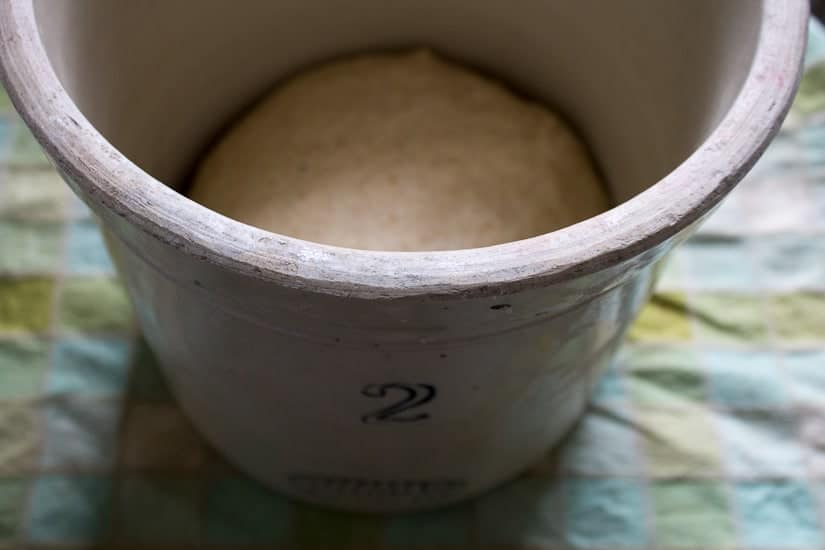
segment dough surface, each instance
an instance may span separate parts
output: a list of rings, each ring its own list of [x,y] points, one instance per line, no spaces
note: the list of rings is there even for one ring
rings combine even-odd
[[[278,233],[320,243],[363,249],[398,251],[445,250],[478,247],[527,238],[570,225],[610,208],[608,196],[584,145],[559,117],[541,105],[521,99],[502,85],[423,49],[404,53],[359,55],[328,63],[301,73],[275,89],[224,135],[198,165],[190,194],[194,200],[231,218]]]

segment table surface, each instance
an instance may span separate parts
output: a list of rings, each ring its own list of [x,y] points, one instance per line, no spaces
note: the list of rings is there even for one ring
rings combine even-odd
[[[404,546],[637,549],[816,549],[825,543],[825,32],[812,23],[806,78],[787,124],[758,166],[704,227],[672,256],[655,298],[641,316],[613,369],[604,378],[584,419],[569,440],[519,479],[475,500],[438,512],[392,518],[355,516],[324,511],[287,500],[242,476],[207,446],[178,409],[134,325],[127,300],[88,210],[67,190],[0,93],[0,548],[259,548],[325,546],[391,547]]]

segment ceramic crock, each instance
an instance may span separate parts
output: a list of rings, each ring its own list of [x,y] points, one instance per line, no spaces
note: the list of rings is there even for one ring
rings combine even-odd
[[[571,428],[586,406],[591,390],[650,291],[657,262],[712,210],[752,166],[781,123],[797,84],[806,34],[808,0],[574,1],[383,0],[115,1],[1,0],[0,5],[0,61],[3,81],[16,107],[69,185],[98,215],[146,336],[181,404],[201,432],[231,460],[258,479],[299,499],[352,510],[391,512],[443,505],[478,493],[513,476],[538,459]],[[222,127],[277,81],[300,67],[346,53],[421,44],[489,72],[564,112],[590,146],[618,205],[605,213],[553,233],[491,247],[452,251],[400,253],[364,251],[320,245],[249,227],[196,204],[181,193],[195,161]]]

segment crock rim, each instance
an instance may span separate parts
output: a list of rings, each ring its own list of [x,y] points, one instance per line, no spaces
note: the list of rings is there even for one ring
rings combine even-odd
[[[370,299],[492,296],[563,282],[615,266],[662,243],[699,221],[744,177],[777,132],[791,104],[800,76],[807,34],[808,0],[761,0],[762,15],[757,48],[745,83],[719,126],[682,164],[643,192],[595,217],[544,235],[488,247],[437,252],[386,252],[349,249],[314,243],[266,231],[226,217],[199,204],[163,184],[126,158],[95,129],[73,102],[53,70],[38,31],[32,0],[4,0],[0,5],[0,76],[14,105],[55,164],[98,213],[118,215],[147,234],[199,260],[242,275],[312,292]]]

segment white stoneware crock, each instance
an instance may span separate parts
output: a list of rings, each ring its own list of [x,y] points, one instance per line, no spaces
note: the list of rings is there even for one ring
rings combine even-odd
[[[145,334],[185,410],[210,442],[253,476],[297,498],[341,508],[385,512],[431,507],[471,496],[513,476],[546,453],[579,418],[594,385],[650,291],[657,261],[698,224],[748,171],[779,126],[791,100],[800,72],[808,14],[807,0],[568,0],[481,1],[405,0],[277,0],[221,1],[0,0],[0,58],[3,81],[18,109],[69,185],[99,215]],[[221,128],[281,77],[303,66],[345,53],[424,44],[496,75],[564,112],[590,145],[619,205],[597,217],[549,234],[487,248],[442,252],[401,253],[371,252],[325,246],[259,230],[224,217],[189,200],[180,192],[198,155]]]

